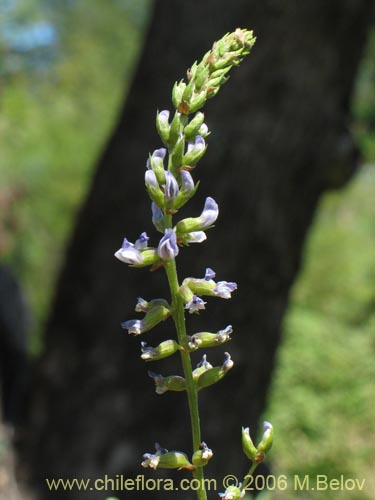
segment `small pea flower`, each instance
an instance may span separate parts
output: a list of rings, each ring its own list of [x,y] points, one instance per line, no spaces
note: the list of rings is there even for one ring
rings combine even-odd
[[[141,465],[146,468],[149,467],[155,469],[159,468],[174,469],[185,469],[193,471],[195,468],[189,461],[185,453],[177,451],[169,451],[165,449],[161,449],[159,444],[155,443],[156,453],[154,454],[147,453],[143,455],[144,460]]]
[[[231,298],[231,293],[235,290],[237,289],[237,284],[233,282],[232,282],[220,281],[222,282],[218,282],[214,290],[214,294],[219,297],[222,298],[227,299]]]
[[[160,460],[160,456],[168,452],[169,451],[160,447],[159,443],[155,443],[156,454],[145,453],[143,456],[144,461],[141,463],[142,467],[149,467],[154,469],[155,471],[157,468]]]
[[[176,199],[179,193],[179,187],[176,179],[172,173],[166,170],[165,175],[165,188],[164,192],[165,196],[165,203],[167,208],[173,207],[174,202]]]
[[[206,302],[205,302],[200,298],[195,295],[194,295],[191,301],[190,301],[185,305],[185,309],[188,309],[190,314],[197,313],[199,313],[200,310],[204,310]]]
[[[161,259],[166,260],[172,259],[178,255],[179,251],[177,243],[176,232],[172,229],[166,229],[165,234],[160,241],[157,251],[158,254]]]
[[[149,371],[148,374],[154,380],[156,388],[155,389],[157,394],[159,395],[163,394],[169,390],[178,392],[186,390],[186,382],[183,377],[179,376],[171,375],[173,376],[164,377],[160,374],[154,373],[156,372]]]
[[[141,321],[140,319],[128,320],[121,323],[122,328],[127,329],[129,334],[134,333],[132,334],[138,335],[150,330],[162,321],[166,320],[171,314],[169,307],[165,307],[164,305],[156,305],[148,310],[145,316]]]
[[[210,268],[206,268],[205,275],[204,279],[207,281],[212,280],[216,277],[216,272],[214,271]]]
[[[119,259],[119,260],[135,267],[141,267],[154,264],[158,259],[156,249],[147,247],[148,240],[149,238],[145,232],[143,232],[134,244],[130,242],[125,238],[124,238],[122,246],[119,250],[114,253],[115,257]]]
[[[135,244],[135,248],[140,249],[144,249],[148,247],[148,240],[150,239],[147,234],[146,232],[142,232],[140,236],[136,241]]]
[[[205,141],[203,137],[197,134],[193,144],[192,142],[188,143],[186,154],[183,156],[182,161],[183,165],[193,166],[201,159],[205,152],[207,148]]]
[[[166,340],[158,345],[157,347],[149,347],[146,342],[141,342],[141,349],[142,353],[141,358],[146,361],[152,361],[162,359],[169,356],[173,354],[178,350],[180,346],[173,340]]]
[[[212,450],[209,448],[205,442],[202,442],[199,447],[199,451],[198,449],[193,455],[192,460],[193,465],[197,467],[202,467],[206,465],[211,458],[212,458],[213,454]]]
[[[115,254],[115,257],[122,261],[128,264],[142,264],[142,256],[138,249],[136,248],[134,244],[130,243],[126,238],[124,238],[122,246]]]
[[[200,216],[195,218],[187,218],[182,220],[177,223],[176,228],[177,233],[182,235],[185,233],[189,233],[204,230],[209,228],[213,225],[217,218],[219,213],[219,209],[217,204],[213,198],[207,196],[203,210]]]
[[[161,189],[156,175],[153,170],[146,170],[145,175],[145,184],[149,195],[152,201],[159,207],[164,206],[164,194]]]
[[[206,240],[208,238],[207,237],[204,231],[194,231],[184,235],[181,239],[181,242],[186,245],[190,243],[200,243]]]
[[[201,332],[194,334],[190,337],[188,344],[189,349],[193,351],[199,348],[213,347],[224,343],[230,340],[230,335],[233,331],[232,325],[228,325],[225,329],[217,331],[217,333]]]
[[[157,113],[156,118],[156,127],[159,135],[165,145],[168,145],[170,133],[169,119],[170,113],[167,109]]]

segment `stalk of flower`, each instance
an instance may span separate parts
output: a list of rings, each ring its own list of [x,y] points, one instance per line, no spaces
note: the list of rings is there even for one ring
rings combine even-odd
[[[203,311],[207,303],[201,297],[215,297],[229,299],[238,286],[235,282],[215,281],[216,273],[208,267],[203,278],[188,277],[180,282],[177,272],[176,259],[182,247],[194,243],[201,243],[207,239],[206,231],[214,226],[219,214],[219,206],[212,197],[207,197],[200,216],[186,218],[174,223],[172,218],[196,193],[199,183],[194,181],[192,174],[207,150],[206,140],[210,133],[201,110],[207,100],[218,93],[232,67],[237,66],[249,52],[255,42],[252,32],[238,28],[234,33],[228,33],[205,54],[201,62],[195,62],[187,73],[187,82],[182,80],[173,86],[172,101],[175,108],[173,116],[168,109],[156,113],[156,127],[164,147],[154,150],[146,162],[145,185],[151,200],[152,221],[154,226],[162,235],[156,248],[148,246],[149,237],[143,232],[134,244],[124,239],[122,246],[115,254],[118,259],[132,267],[151,266],[151,270],[163,267],[167,276],[171,297],[170,305],[165,299],[155,299],[148,301],[139,297],[135,310],[144,314],[144,318],[124,321],[121,326],[136,335],[144,333],[171,317],[176,327],[176,339],[165,340],[155,347],[150,346],[145,342],[141,342],[141,359],[147,362],[157,361],[180,352],[183,375],[170,375],[164,376],[153,371],[148,372],[155,384],[156,393],[160,395],[170,391],[186,392],[191,424],[193,453],[190,461],[186,453],[179,451],[169,452],[156,444],[156,453],[145,453],[142,467],[189,469],[200,486],[196,492],[198,500],[206,500],[207,496],[203,479],[203,468],[213,456],[212,450],[202,441],[198,405],[198,392],[222,380],[234,365],[230,355],[227,351],[221,366],[212,366],[205,355],[193,371],[191,353],[200,348],[210,348],[228,342],[233,329],[231,324],[217,332],[199,332],[188,336],[185,321],[185,312],[192,314]],[[272,427],[268,423],[264,435],[257,448],[253,445],[247,428],[242,430],[243,448],[246,455],[252,462],[251,473],[269,450],[272,443]],[[219,494],[224,499],[243,498],[245,481],[243,485]]]

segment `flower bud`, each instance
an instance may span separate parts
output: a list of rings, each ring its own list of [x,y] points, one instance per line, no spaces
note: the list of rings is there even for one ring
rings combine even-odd
[[[165,229],[165,235],[161,239],[157,250],[158,254],[161,259],[166,260],[172,259],[178,255],[179,251],[177,243],[176,234],[173,229]]]
[[[244,454],[246,455],[248,459],[252,461],[256,459],[255,458],[257,454],[257,449],[253,443],[253,442],[250,436],[249,427],[244,428],[243,426],[242,428],[242,446]]]
[[[200,298],[195,295],[194,294],[192,300],[188,302],[185,306],[185,309],[188,309],[190,314],[197,313],[198,315],[200,310],[204,310],[206,302],[205,302]]]
[[[169,138],[170,146],[170,147],[174,147],[175,146],[177,141],[180,136],[182,127],[181,120],[181,115],[180,113],[176,111],[176,112],[173,119],[171,123],[170,134]]]
[[[204,442],[202,442],[199,447],[199,450],[195,451],[192,458],[192,462],[195,467],[202,467],[206,465],[211,458],[212,458],[213,454],[212,450],[208,448],[207,444]]]
[[[185,142],[184,135],[180,134],[173,149],[170,154],[170,169],[173,174],[176,174],[178,170],[181,166],[184,153],[185,146]]]
[[[257,447],[258,453],[262,453],[265,454],[271,449],[273,442],[273,427],[269,422],[265,421],[264,424],[264,432],[261,440]]]
[[[170,112],[168,110],[164,110],[160,112],[157,112],[156,117],[156,127],[159,135],[165,145],[168,146],[169,136],[170,132],[169,119]]]
[[[199,181],[195,187],[193,179],[189,172],[185,170],[182,170],[181,175],[181,188],[179,193],[174,203],[174,208],[177,209],[181,208],[187,201],[193,197],[197,190],[199,185]]]
[[[162,305],[158,305],[153,307],[148,311],[143,319],[129,320],[121,323],[122,328],[127,329],[129,334],[132,333],[138,335],[145,332],[150,330],[162,321],[166,320],[171,314],[170,309]]]
[[[166,171],[165,174],[165,192],[164,190],[165,198],[165,204],[166,208],[172,208],[177,197],[179,193],[179,187],[177,181],[174,176],[170,171]]]
[[[175,83],[172,90],[172,101],[176,109],[177,109],[181,102],[184,91],[186,87],[186,83],[182,80],[179,82],[175,82]]]
[[[198,130],[199,130],[204,121],[204,115],[202,112],[198,112],[190,122],[185,126],[184,131],[185,136],[188,140],[190,139],[194,139],[197,134],[198,134]]]
[[[137,299],[137,303],[135,309],[136,312],[142,312],[146,313],[156,306],[165,306],[163,307],[168,308],[170,307],[167,301],[164,299],[158,298],[160,299],[153,299],[149,302],[144,299],[140,297]]]
[[[205,152],[207,148],[205,141],[202,136],[196,135],[194,143],[188,143],[187,151],[185,155],[184,155],[181,162],[185,165],[193,166],[201,159]]]
[[[154,380],[156,388],[156,393],[160,395],[163,394],[169,390],[178,392],[186,389],[186,382],[184,378],[180,376],[176,376],[174,375],[166,377],[151,371],[149,371],[148,374]]]
[[[207,91],[202,89],[199,93],[194,94],[190,102],[189,111],[191,113],[193,113],[197,111],[203,107],[207,99]]]
[[[181,236],[179,236],[179,240],[180,240],[182,244],[187,245],[191,243],[200,243],[206,240],[207,236],[204,231],[192,231],[194,232],[187,233]]]
[[[232,326],[228,325],[224,330],[219,330],[217,333],[201,332],[194,334],[190,337],[188,345],[191,350],[195,350],[198,348],[214,347],[218,345],[222,344],[230,340],[230,335],[233,331]]]
[[[154,151],[147,162],[147,169],[152,169],[155,173],[157,180],[159,184],[164,184],[165,182],[164,159],[166,155],[167,150],[165,148],[161,148]]]
[[[183,233],[189,233],[206,229],[210,228],[216,220],[218,216],[219,210],[218,206],[214,199],[210,197],[207,197],[205,203],[204,208],[200,216],[195,218],[187,218],[182,220],[177,223],[176,228],[176,232],[183,237]]]
[[[162,359],[169,356],[173,354],[178,350],[180,346],[173,340],[167,340],[159,344],[156,348],[146,346],[146,342],[141,342],[141,347],[142,353],[141,358],[146,361],[152,361]]]
[[[145,184],[149,195],[152,201],[159,207],[164,206],[164,194],[160,188],[155,172],[152,170],[146,170],[145,175]]]
[[[200,390],[216,383],[222,379],[226,374],[233,366],[233,362],[230,358],[229,353],[225,353],[225,358],[221,367],[214,367],[206,371],[199,376],[197,380],[197,389]]]

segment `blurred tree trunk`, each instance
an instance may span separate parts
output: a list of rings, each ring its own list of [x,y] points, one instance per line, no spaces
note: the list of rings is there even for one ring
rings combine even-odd
[[[184,76],[187,66],[202,55],[216,38],[238,26],[254,28],[258,40],[252,54],[233,74],[230,82],[206,108],[207,123],[212,131],[206,156],[195,172],[202,182],[197,198],[189,207],[190,214],[199,214],[206,194],[215,197],[222,210],[216,229],[210,231],[208,242],[180,252],[180,275],[203,276],[206,265],[216,269],[220,278],[239,282],[239,288],[231,302],[209,302],[208,311],[197,318],[189,318],[189,327],[216,330],[232,324],[236,332],[229,348],[236,367],[224,381],[205,392],[201,402],[203,437],[215,451],[215,459],[207,469],[208,476],[245,472],[240,442],[240,425],[255,426],[264,407],[290,288],[299,270],[303,243],[322,191],[343,185],[355,172],[357,155],[348,131],[350,102],[355,76],[370,24],[371,4],[370,0],[318,0],[301,2],[238,0],[229,3],[222,0],[165,0],[157,2],[141,60],[129,95],[102,156],[87,199],[80,213],[57,289],[55,301],[46,332],[46,350],[40,365],[32,416],[34,477],[40,479],[45,498],[52,496],[43,486],[43,477],[98,477],[119,472],[130,478],[141,472],[139,465],[143,451],[151,451],[155,440],[167,447],[191,451],[186,402],[182,394],[156,395],[146,367],[139,357],[139,340],[125,335],[119,322],[134,316],[133,306],[138,295],[147,299],[168,295],[163,271],[132,270],[112,257],[125,235],[132,241],[145,229],[156,245],[158,236],[153,232],[143,180],[147,152],[161,146],[154,129],[155,109],[170,109],[170,90],[175,80]],[[143,337],[153,345],[173,334],[170,321],[161,328]],[[53,492],[53,498],[104,498],[102,493]],[[166,375],[178,366],[178,357],[156,363],[153,369]],[[165,498],[165,494],[154,492],[131,492],[131,498]],[[209,352],[214,363],[222,361],[220,349]],[[191,494],[176,493],[174,498],[192,498]]]

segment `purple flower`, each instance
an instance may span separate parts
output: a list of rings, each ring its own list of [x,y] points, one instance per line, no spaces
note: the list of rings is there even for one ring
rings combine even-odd
[[[135,309],[136,312],[145,312],[145,314],[148,310],[148,302],[144,299],[140,297],[138,297],[137,302]]]
[[[188,309],[190,314],[197,313],[199,313],[199,310],[201,310],[205,309],[205,306],[206,302],[205,302],[200,298],[195,295],[194,295],[192,300],[188,302],[185,306],[185,309]]]
[[[201,229],[204,229],[210,226],[215,222],[217,218],[219,213],[219,209],[217,204],[213,198],[209,197],[206,197],[204,208],[199,218],[201,222]]]
[[[215,278],[216,274],[211,268],[206,268],[205,275],[204,279],[208,281],[211,280],[213,280]]]
[[[176,198],[179,192],[179,189],[177,181],[173,175],[170,171],[166,171],[165,174],[165,199],[167,203],[169,202],[173,202]]]
[[[147,248],[149,238],[146,232],[142,232],[140,236],[136,241],[134,247],[135,245],[135,248],[140,250],[143,249]]]
[[[191,175],[188,171],[184,170],[182,170],[181,175],[181,180],[182,190],[190,192],[193,191],[194,187],[194,183],[193,179]]]
[[[169,228],[165,230],[165,235],[161,239],[157,251],[160,258],[164,260],[172,259],[178,255],[179,251],[178,247],[177,242],[176,234],[173,229]]]
[[[199,135],[198,134],[195,138],[195,142],[193,143],[188,143],[187,149],[187,153],[193,151],[197,153],[199,153],[204,150],[206,145],[203,137]]]
[[[119,260],[128,264],[142,264],[143,260],[142,256],[138,249],[131,243],[125,238],[123,241],[122,247],[114,254]]]
[[[222,298],[227,299],[231,298],[231,293],[235,290],[237,289],[237,284],[233,282],[220,281],[222,282],[218,282],[214,290],[213,291],[215,295]]]
[[[161,149],[154,150],[151,156],[147,161],[146,165],[148,169],[152,169],[151,168],[154,163],[158,165],[162,165],[167,152],[166,148],[159,148]]]
[[[158,116],[160,123],[164,125],[168,125],[169,115],[170,117],[170,111],[168,110],[164,110],[160,112],[159,111]]]
[[[144,329],[144,324],[142,320],[136,319],[138,320],[129,320],[121,323],[121,327],[125,329],[127,329],[129,334],[133,333],[136,335],[143,333]]]

